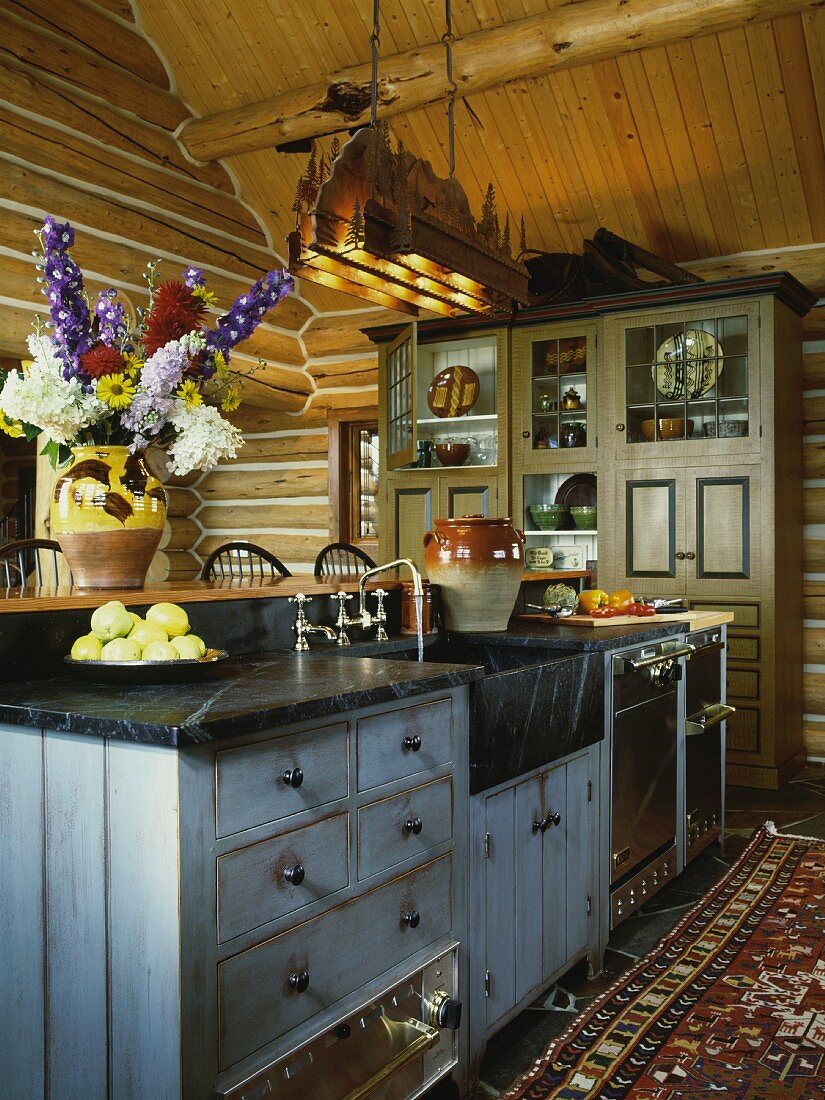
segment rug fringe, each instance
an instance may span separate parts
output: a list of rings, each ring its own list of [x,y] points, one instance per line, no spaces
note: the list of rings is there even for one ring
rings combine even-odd
[[[773,821],[766,821],[763,827],[767,835],[773,837],[783,837],[791,839],[809,842],[815,844],[825,844],[825,840],[821,837],[816,837],[799,834],[795,834],[779,832]]]

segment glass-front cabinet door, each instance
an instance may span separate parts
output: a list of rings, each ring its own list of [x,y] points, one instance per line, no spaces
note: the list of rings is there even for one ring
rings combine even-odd
[[[693,309],[614,318],[609,323],[610,340],[607,355],[615,370],[617,460],[634,461],[641,457],[689,455],[694,449],[710,455],[758,450],[759,444],[759,304],[730,302],[720,305],[710,304]]]
[[[520,328],[513,331],[513,355],[516,379],[513,398],[515,439],[513,449],[520,449],[524,469],[539,469],[593,458],[597,445],[596,401],[596,326],[589,323],[574,324],[567,323]]]

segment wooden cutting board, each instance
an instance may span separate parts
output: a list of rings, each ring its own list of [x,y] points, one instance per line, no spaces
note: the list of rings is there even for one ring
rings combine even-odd
[[[593,628],[630,625],[635,624],[647,625],[664,623],[668,621],[684,621],[689,620],[691,612],[678,615],[669,614],[638,617],[640,616],[619,615],[606,618],[594,618],[587,615],[575,615],[564,617],[556,617],[545,613],[525,614],[516,615],[516,619],[523,622],[532,621],[568,626],[575,626]]]

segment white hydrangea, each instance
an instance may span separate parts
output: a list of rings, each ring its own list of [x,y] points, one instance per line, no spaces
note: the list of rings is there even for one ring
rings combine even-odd
[[[0,393],[0,408],[11,421],[18,420],[41,429],[45,439],[64,444],[73,444],[81,432],[107,415],[111,411],[92,394],[85,394],[78,379],[65,380],[61,373],[62,365],[51,349],[51,345],[42,338],[34,337],[29,339],[29,348],[35,359],[25,372],[10,371]]]
[[[216,408],[207,405],[189,406],[177,399],[170,421],[177,434],[168,451],[170,472],[176,475],[184,475],[196,470],[206,470],[227,458],[235,458],[238,450],[243,444],[242,432],[222,417]]]

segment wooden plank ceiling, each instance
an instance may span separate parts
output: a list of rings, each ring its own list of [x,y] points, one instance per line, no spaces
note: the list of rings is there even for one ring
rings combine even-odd
[[[478,212],[488,180],[495,183],[500,206],[525,219],[529,247],[580,252],[582,240],[603,225],[677,262],[695,262],[703,275],[712,277],[716,266],[703,261],[764,250],[795,249],[775,259],[825,294],[825,252],[810,247],[825,244],[825,146],[825,10],[809,11],[522,81],[471,96],[457,105],[457,174]],[[169,63],[181,98],[198,114],[208,114],[314,83],[321,75],[369,60],[370,0],[303,0],[299,6],[248,0],[174,0],[136,0],[140,24]],[[266,150],[234,156],[227,162],[237,174],[244,197],[267,222],[276,243],[290,230],[293,191],[306,156]],[[438,41],[444,29],[442,0],[382,0],[381,51],[390,54]],[[446,119],[442,103],[390,119],[395,136],[446,175]],[[564,0],[453,0],[454,31],[459,36],[559,7]],[[313,288],[314,301],[322,308],[353,309],[353,300]]]

